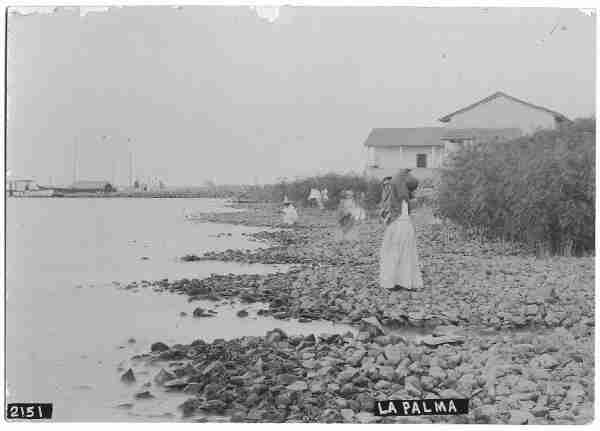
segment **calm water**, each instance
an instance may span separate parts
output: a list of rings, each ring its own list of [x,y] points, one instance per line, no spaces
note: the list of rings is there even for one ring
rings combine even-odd
[[[144,289],[137,291],[119,289],[112,282],[203,277],[216,273],[261,273],[286,270],[282,267],[214,262],[181,262],[178,258],[188,253],[200,254],[209,250],[261,247],[259,243],[249,241],[241,234],[258,230],[228,225],[193,223],[186,220],[185,214],[203,211],[230,211],[220,201],[205,199],[8,199],[7,204],[7,262],[6,365],[9,402],[29,401],[54,402],[54,419],[61,421],[126,421],[177,420],[180,415],[175,407],[188,397],[184,395],[165,394],[153,386],[148,389],[157,396],[154,400],[134,401],[133,396],[159,369],[129,362],[133,354],[148,352],[151,342],[188,343],[196,339],[232,338],[245,335],[262,335],[268,330],[279,327],[291,333],[345,332],[349,327],[322,322],[303,324],[256,317],[257,304],[248,308],[251,317],[243,319],[234,315],[241,305],[221,303],[217,305],[218,317],[197,320],[190,315],[196,305],[214,309],[215,303],[187,303],[187,297]],[[120,367],[133,367],[138,377],[136,384],[129,386],[120,383]],[[115,408],[118,403],[133,403],[134,407],[128,410]],[[219,232],[232,235],[217,238]],[[180,317],[181,310],[189,315]]]

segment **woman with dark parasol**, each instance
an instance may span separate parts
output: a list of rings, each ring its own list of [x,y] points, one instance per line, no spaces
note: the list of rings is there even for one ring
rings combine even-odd
[[[410,174],[410,170],[404,168],[394,176],[384,178],[382,185],[382,196],[380,217],[386,226],[380,256],[380,281],[383,288],[390,290],[420,290],[423,286],[422,276],[419,268],[416,244],[416,233],[409,214],[409,202],[418,185],[418,181]]]

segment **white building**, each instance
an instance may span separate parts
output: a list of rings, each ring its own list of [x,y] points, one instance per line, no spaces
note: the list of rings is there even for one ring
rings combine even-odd
[[[368,153],[367,174],[379,178],[394,174],[399,168],[420,168],[417,170],[428,170],[440,167],[443,161],[444,143],[442,139],[446,130],[441,127],[430,127],[428,128],[377,128],[372,130],[364,144],[367,148]]]
[[[391,175],[401,168],[412,168],[416,177],[430,176],[436,169],[442,166],[448,153],[464,143],[491,142],[499,142],[514,139],[525,134],[529,134],[541,129],[555,128],[561,124],[570,121],[567,117],[555,111],[526,102],[501,92],[497,92],[488,97],[445,116],[438,120],[446,125],[442,127],[401,128],[377,128],[372,130],[364,144],[368,152],[366,174],[378,178]]]

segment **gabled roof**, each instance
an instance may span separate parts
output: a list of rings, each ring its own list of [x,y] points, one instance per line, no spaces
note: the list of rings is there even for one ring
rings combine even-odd
[[[367,147],[389,147],[412,146],[443,146],[441,139],[445,132],[445,128],[441,127],[423,127],[419,128],[376,128],[372,129],[364,144]]]
[[[479,101],[445,116],[440,118],[439,121],[444,122],[449,122],[453,116],[465,112],[474,108],[478,106],[489,102],[499,97],[503,97],[512,101],[522,104],[531,108],[539,110],[547,113],[552,115],[559,121],[570,121],[566,116],[562,114],[544,107],[538,106],[509,95],[503,92],[499,91]]]

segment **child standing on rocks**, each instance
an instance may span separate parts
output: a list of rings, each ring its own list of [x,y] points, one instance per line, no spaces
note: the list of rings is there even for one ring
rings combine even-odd
[[[359,198],[357,206],[357,221],[362,222],[366,220],[367,218],[366,209],[366,200],[365,193],[361,192],[359,196]]]
[[[296,223],[298,219],[298,214],[296,210],[291,201],[287,200],[289,199],[285,195],[283,205],[284,205],[283,210],[283,223],[287,225],[292,225]]]
[[[354,240],[358,239],[355,227],[358,213],[357,212],[358,208],[354,200],[353,193],[351,190],[347,190],[342,193],[342,199],[341,199],[338,207],[337,216],[338,224],[340,229],[339,240]]]
[[[380,284],[387,290],[419,290],[423,288],[422,276],[419,268],[416,244],[416,234],[409,213],[409,201],[412,194],[418,185],[418,181],[411,175],[409,170],[404,169],[393,177],[386,177],[382,184],[382,206],[380,215],[386,227],[380,254]]]

